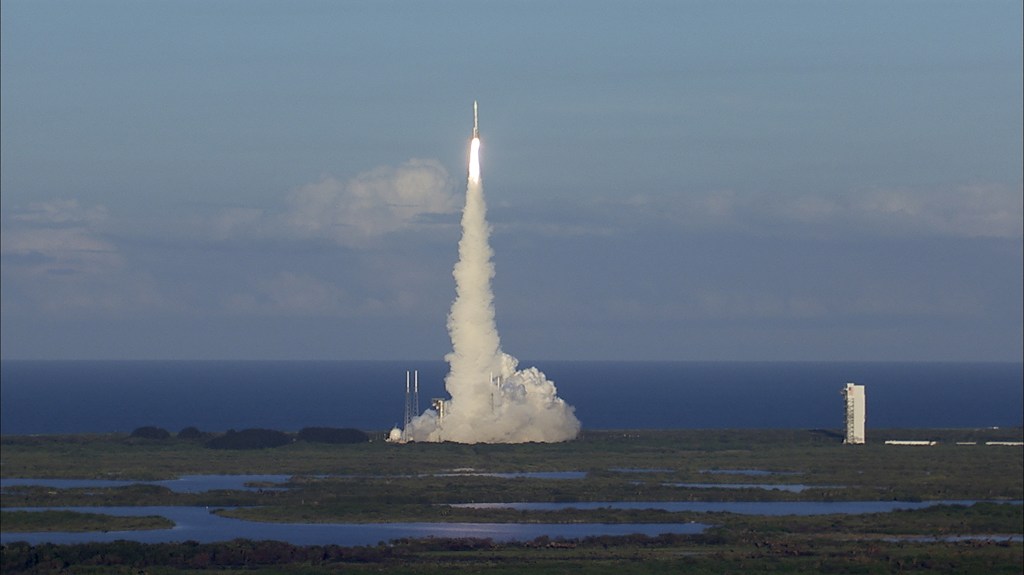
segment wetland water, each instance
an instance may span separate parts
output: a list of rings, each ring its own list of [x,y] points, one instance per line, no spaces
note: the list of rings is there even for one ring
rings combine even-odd
[[[156,515],[168,518],[176,524],[172,529],[112,532],[84,532],[0,533],[0,543],[5,544],[23,540],[31,544],[52,543],[62,544],[124,540],[148,543],[179,542],[183,541],[214,542],[239,538],[282,541],[297,545],[313,545],[336,544],[346,546],[373,545],[399,538],[414,537],[490,538],[499,541],[530,540],[543,535],[555,538],[577,538],[590,536],[642,534],[652,536],[664,533],[695,534],[703,531],[708,525],[695,523],[655,524],[555,524],[501,523],[371,523],[349,524],[301,524],[265,523],[222,517],[203,507],[77,507],[4,509],[32,511],[55,509],[123,516],[141,516]]]
[[[185,475],[176,479],[152,481],[136,480],[68,479],[16,478],[0,478],[0,492],[10,487],[43,487],[59,489],[94,488],[114,488],[140,484],[164,486],[176,493],[199,493],[217,490],[238,490],[253,491],[273,489],[287,489],[286,483],[294,476],[286,474],[254,474],[250,475]],[[565,479],[584,479],[587,472],[511,472],[505,473],[460,470],[446,473],[429,474],[430,476],[445,477],[480,476],[506,478]],[[341,477],[359,477],[323,475],[318,477],[322,478]]]
[[[663,484],[667,486],[698,489],[753,489],[776,490],[798,493],[809,489],[824,488],[838,488],[838,486],[819,486],[800,484],[771,484],[749,483],[678,483],[674,482]]]
[[[572,524],[498,523],[399,523],[315,524],[265,523],[218,516],[205,507],[142,506],[126,507],[5,508],[6,511],[39,511],[54,509],[122,516],[162,516],[174,522],[176,527],[160,530],[107,532],[80,532],[0,533],[0,544],[18,541],[61,544],[126,540],[151,543],[188,541],[213,542],[238,538],[279,540],[298,545],[335,544],[349,546],[370,545],[406,537],[462,537],[489,538],[501,541],[533,539],[540,536],[575,538],[591,536],[641,534],[652,536],[664,533],[698,534],[709,526],[701,523],[611,524],[586,523]],[[570,503],[490,503],[458,504],[451,507],[488,508],[508,508],[524,510],[594,509],[659,509],[672,511],[721,512],[764,515],[806,515],[876,513],[904,509],[917,509],[940,504],[971,505],[977,501],[952,500],[923,502],[596,502]]]
[[[500,503],[477,503],[453,504],[452,507],[483,509],[510,509],[526,511],[555,511],[565,509],[593,510],[598,509],[650,509],[674,512],[726,512],[739,514],[776,516],[791,515],[806,516],[815,515],[880,513],[898,510],[919,509],[936,505],[961,505],[968,506],[979,502],[972,500],[944,500],[940,501],[909,502],[903,501],[846,501],[824,502],[805,501],[753,502],[701,502],[679,501],[631,502],[584,502],[560,503],[538,502]],[[1014,501],[1007,504],[1020,504],[1020,501]]]

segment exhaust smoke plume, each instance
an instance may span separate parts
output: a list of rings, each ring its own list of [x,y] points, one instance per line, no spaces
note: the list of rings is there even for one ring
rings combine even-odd
[[[413,419],[404,431],[404,439],[415,441],[451,441],[465,443],[561,442],[575,438],[581,428],[573,408],[558,397],[555,386],[536,367],[518,371],[518,360],[502,351],[496,326],[491,283],[494,273],[479,161],[480,142],[476,125],[471,143],[466,201],[462,217],[462,237],[459,243],[459,259],[454,268],[456,295],[448,317],[448,329],[454,349],[445,357],[451,368],[444,382],[451,397],[438,409],[432,409]]]

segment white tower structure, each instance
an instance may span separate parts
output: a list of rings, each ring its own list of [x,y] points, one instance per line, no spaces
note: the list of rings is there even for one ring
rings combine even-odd
[[[404,408],[403,429],[407,428],[412,418],[412,407],[411,384],[410,377],[411,379],[411,372],[407,370],[406,375],[405,403]]]
[[[418,384],[418,369],[414,373],[413,400],[413,417],[419,415],[420,411],[419,395]]]
[[[400,444],[408,441],[407,435],[411,422],[419,413],[418,370],[411,371],[407,369],[406,376],[406,380],[405,399],[403,423],[401,427],[397,426],[390,431],[386,441]]]
[[[418,370],[412,371],[407,370],[406,377],[406,386],[405,409],[403,425],[403,430],[408,428],[413,418],[419,414]]]
[[[841,392],[845,398],[845,444],[865,444],[865,425],[866,415],[865,386],[852,383],[847,383],[845,387]]]

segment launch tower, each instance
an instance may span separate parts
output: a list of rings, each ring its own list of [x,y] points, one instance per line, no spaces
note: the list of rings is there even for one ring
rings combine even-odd
[[[865,386],[852,383],[847,383],[845,387],[841,392],[845,398],[845,444],[865,444]]]
[[[408,428],[413,418],[419,414],[418,370],[411,372],[407,370],[406,377],[406,387],[405,410],[403,426],[403,430]],[[413,385],[410,387],[410,382]]]

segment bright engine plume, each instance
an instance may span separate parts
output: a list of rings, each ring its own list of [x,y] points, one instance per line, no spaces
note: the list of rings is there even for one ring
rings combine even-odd
[[[459,243],[459,259],[453,271],[457,291],[448,316],[448,328],[453,350],[445,358],[451,367],[444,384],[451,397],[411,421],[403,435],[409,441],[451,441],[465,443],[559,442],[574,439],[580,430],[580,423],[574,414],[574,409],[558,396],[554,385],[536,368],[517,370],[518,360],[502,351],[496,326],[491,281],[494,275],[493,253],[489,244],[490,227],[487,222],[479,158],[480,145],[477,105],[474,101],[474,124],[469,153],[466,200],[461,222],[462,237]]]

